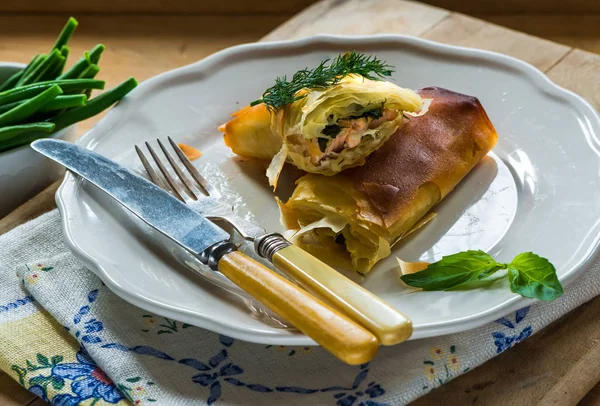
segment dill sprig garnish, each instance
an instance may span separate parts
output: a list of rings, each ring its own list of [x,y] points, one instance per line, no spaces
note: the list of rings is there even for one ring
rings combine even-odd
[[[286,76],[276,78],[275,84],[264,92],[262,98],[252,102],[251,107],[260,103],[265,103],[269,111],[273,112],[286,105],[306,97],[306,94],[296,94],[302,89],[306,88],[310,89],[323,88],[337,84],[348,74],[356,74],[372,80],[379,80],[384,77],[392,75],[393,67],[373,56],[353,51],[338,55],[328,66],[329,59],[323,61],[314,69],[305,68],[295,73],[289,82]]]

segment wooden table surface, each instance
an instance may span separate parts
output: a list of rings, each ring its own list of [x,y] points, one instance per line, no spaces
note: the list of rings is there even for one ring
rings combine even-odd
[[[155,0],[125,2],[107,1],[114,7],[109,14],[95,10],[97,2],[84,3],[66,0],[53,5],[55,12],[79,11],[80,27],[72,40],[72,54],[77,55],[101,41],[108,46],[101,64],[101,75],[111,86],[131,75],[143,80],[161,72],[190,63],[227,46],[259,40],[291,39],[319,33],[354,34],[394,33],[414,35],[441,42],[502,52],[527,61],[542,70],[555,82],[582,95],[596,107],[600,108],[600,56],[584,50],[600,52],[600,3],[595,0],[575,0],[567,14],[558,0],[523,2],[507,0],[499,8],[496,1],[430,0],[471,13],[483,19],[558,41],[562,44],[524,34],[468,16],[423,4],[400,0],[326,0],[310,5],[307,9],[292,17],[299,8],[309,5],[313,0],[272,2],[276,7],[266,8],[255,2],[232,1],[220,3],[216,10],[203,8],[205,2],[173,1],[167,14],[155,14],[167,3]],[[600,299],[594,299],[515,347],[414,402],[418,405],[457,404],[475,403],[489,405],[516,404],[600,405],[600,387],[594,387],[600,379],[600,317]],[[29,8],[14,2],[0,3],[0,60],[26,62],[33,53],[47,51],[67,15],[42,15],[48,2],[32,1]],[[55,207],[53,186],[0,221],[0,234]],[[22,388],[6,374],[0,372],[0,405],[33,405],[44,403]],[[99,118],[80,124],[81,133],[90,128]],[[541,4],[538,12],[533,3]]]

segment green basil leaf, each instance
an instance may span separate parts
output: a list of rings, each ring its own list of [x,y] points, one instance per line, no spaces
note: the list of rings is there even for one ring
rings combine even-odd
[[[491,289],[497,286],[500,281],[504,281],[507,279],[507,275],[499,271],[488,277],[486,279],[471,281],[461,284],[449,289],[445,289],[448,291],[461,291],[477,289]]]
[[[551,301],[563,294],[563,288],[558,279],[554,266],[546,259],[530,252],[518,254],[508,266],[508,274],[511,290],[513,292],[529,298],[536,298],[545,301]]]
[[[501,269],[505,269],[508,265],[497,262],[488,254],[480,250],[470,250],[443,257],[440,261],[430,264],[427,268],[422,271],[411,274],[404,275],[400,278],[403,282],[410,286],[421,288],[426,291],[446,290],[463,284],[484,279]]]

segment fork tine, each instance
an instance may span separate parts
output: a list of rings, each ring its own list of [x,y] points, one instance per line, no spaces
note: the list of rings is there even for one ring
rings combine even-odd
[[[168,161],[171,166],[176,173],[180,180],[194,200],[197,200],[197,197],[193,190],[192,190],[188,180],[184,175],[179,167],[175,162],[172,156],[167,150],[162,142],[158,138],[157,140],[158,144]]]
[[[135,144],[135,149],[141,162],[153,183],[162,188],[165,188],[164,182],[160,178],[148,161],[146,157],[139,147]]]
[[[217,198],[221,197],[220,193],[200,174],[191,162],[171,137],[167,137],[170,143],[177,155],[191,175],[197,183],[200,188],[208,195]]]
[[[176,197],[183,201],[185,201],[181,191],[175,181],[165,168],[161,161],[158,157],[153,149],[148,142],[144,142],[153,159],[156,164],[166,180],[170,186]]]

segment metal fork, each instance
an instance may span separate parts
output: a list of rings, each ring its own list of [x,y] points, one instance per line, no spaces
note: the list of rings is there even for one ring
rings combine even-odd
[[[219,191],[207,182],[205,178],[201,175],[184,153],[171,137],[168,137],[168,141],[177,156],[198,188],[202,191],[202,195],[195,191],[193,185],[167,149],[161,140],[157,140],[159,147],[178,178],[183,187],[173,177],[163,163],[152,146],[148,142],[144,143],[152,158],[168,185],[167,187],[153,168],[139,147],[135,146],[136,151],[152,182],[173,194],[178,198],[213,221],[223,221],[231,226],[245,239],[249,241],[255,241],[258,237],[266,235],[266,231],[257,225],[246,220],[235,214],[232,207],[222,200],[222,196]]]
[[[154,183],[173,194],[212,221],[224,221],[235,229],[244,239],[254,242],[255,252],[275,265],[278,269],[315,295],[340,311],[373,333],[382,345],[392,345],[408,339],[412,332],[412,323],[408,318],[368,291],[319,260],[286,240],[279,234],[266,232],[263,228],[236,215],[232,207],[221,200],[222,196],[197,170],[177,144],[169,136],[168,141],[176,155],[202,193],[196,193],[194,186],[162,142],[157,140],[159,147],[183,186],[181,186],[167,169],[152,146],[148,142],[144,143],[152,158],[168,185],[167,187],[153,168],[140,148],[136,144],[135,149],[150,178]]]

